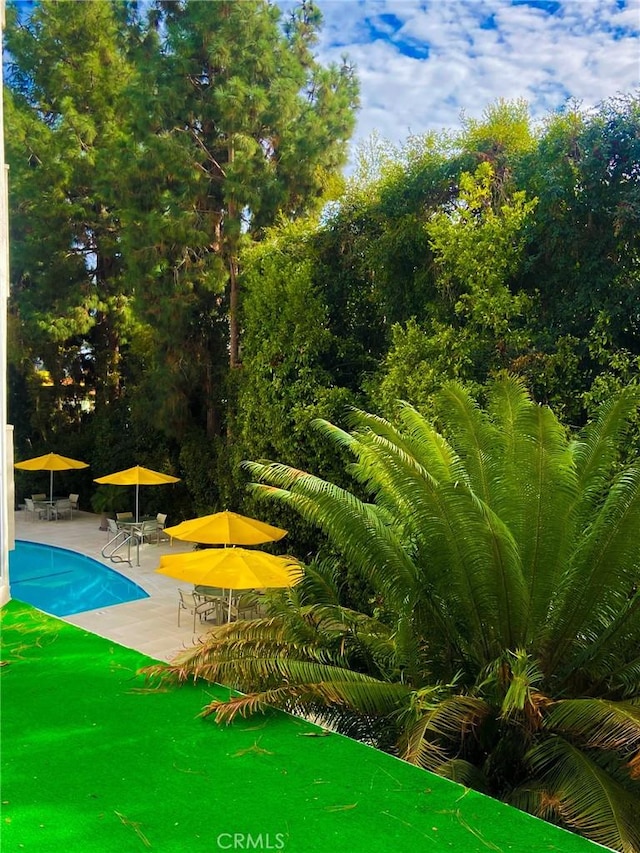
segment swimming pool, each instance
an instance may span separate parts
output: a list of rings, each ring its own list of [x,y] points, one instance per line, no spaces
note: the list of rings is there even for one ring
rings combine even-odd
[[[86,611],[149,597],[142,588],[129,579],[91,558],[69,550],[47,545],[18,540],[14,551],[9,552],[9,572],[11,596],[55,616],[66,616]]]

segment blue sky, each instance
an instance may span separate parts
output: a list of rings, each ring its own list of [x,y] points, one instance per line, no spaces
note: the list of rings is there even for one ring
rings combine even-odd
[[[487,106],[499,98],[527,100],[533,120],[538,120],[573,98],[586,108],[621,92],[637,91],[640,86],[640,0],[315,0],[325,17],[323,31],[316,51],[321,62],[339,61],[345,52],[358,69],[362,103],[353,145],[364,144],[373,132],[400,146],[409,136],[446,128],[459,129],[461,112],[471,118],[480,118]],[[291,4],[278,0],[278,6],[291,8]]]

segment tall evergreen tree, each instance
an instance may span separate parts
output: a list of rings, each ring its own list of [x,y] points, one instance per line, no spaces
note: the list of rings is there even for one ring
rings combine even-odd
[[[213,493],[202,482],[228,454],[210,440],[225,434],[228,410],[233,401],[228,364],[239,366],[239,250],[282,212],[295,217],[322,201],[346,157],[346,142],[353,126],[358,87],[351,67],[322,67],[311,54],[322,18],[312,3],[304,2],[283,22],[278,9],[265,2],[160,3],[138,8],[136,3],[62,3],[46,0],[22,19],[19,3],[10,11],[7,38],[10,66],[7,119],[12,180],[13,360],[16,387],[38,390],[30,409],[45,433],[54,411],[59,422],[78,416],[77,399],[95,391],[97,416],[110,418],[104,404],[123,394],[127,416],[137,424],[136,435],[162,430],[169,439],[180,439],[185,463],[192,477],[202,495]],[[44,401],[40,366],[52,376],[59,402]],[[63,392],[76,400],[66,407]],[[214,475],[222,482],[228,469]]]
[[[241,2],[180,2],[160,4],[156,13],[160,44],[145,67],[145,83],[138,93],[138,152],[135,199],[127,215],[126,247],[131,269],[143,294],[142,311],[154,331],[157,372],[153,372],[157,395],[174,402],[183,415],[173,419],[185,429],[199,408],[209,437],[223,430],[223,400],[227,397],[225,361],[233,368],[240,365],[239,288],[239,251],[248,235],[256,235],[281,212],[298,215],[323,195],[329,176],[345,162],[347,140],[353,127],[358,85],[349,66],[322,68],[310,53],[322,18],[312,3],[302,3],[283,28],[278,8],[260,0]]]
[[[130,294],[123,275],[118,214],[113,199],[118,180],[116,152],[122,148],[125,131],[123,93],[134,73],[126,54],[124,11],[117,17],[112,2],[70,3],[43,0],[22,20],[20,6],[9,7],[6,37],[9,54],[8,96],[6,100],[7,156],[11,168],[12,286],[11,312],[14,332],[33,362],[41,362],[51,377],[56,398],[54,409],[64,409],[64,398],[76,399],[94,389],[98,408],[120,393],[121,349],[129,330],[128,302]]]

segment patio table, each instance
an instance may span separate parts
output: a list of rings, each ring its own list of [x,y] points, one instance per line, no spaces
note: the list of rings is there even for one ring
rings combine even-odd
[[[194,592],[205,597],[216,598],[222,597],[226,597],[225,592],[222,588],[203,585],[194,585]]]

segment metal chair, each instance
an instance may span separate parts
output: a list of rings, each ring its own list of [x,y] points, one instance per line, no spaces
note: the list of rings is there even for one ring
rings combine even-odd
[[[180,626],[180,616],[182,609],[193,614],[193,631],[195,634],[196,628],[196,620],[198,616],[201,622],[206,619],[208,614],[214,613],[217,617],[218,608],[215,602],[205,600],[203,601],[198,601],[193,593],[189,593],[182,590],[178,590],[179,594],[178,611],[178,626]]]
[[[60,516],[68,513],[71,520],[73,511],[71,501],[68,499],[60,499],[53,504],[51,508],[51,513],[55,516],[56,522]]]
[[[246,593],[236,598],[232,598],[230,606],[227,599],[225,614],[225,619],[230,619],[230,621],[235,621],[257,617],[259,614],[259,609],[257,595],[250,593]]]
[[[116,512],[116,520],[115,522],[119,530],[125,529],[120,526],[120,522],[124,522],[133,521],[133,512]]]
[[[45,510],[41,507],[37,507],[33,499],[25,497],[25,512],[32,514],[32,520],[41,519],[45,513]]]
[[[157,525],[157,544],[159,544],[162,539],[168,541],[170,538],[168,534],[164,533],[164,529],[166,525],[167,514],[157,513],[156,519]]]
[[[146,541],[149,542],[153,539],[157,540],[158,530],[156,518],[142,522],[139,528],[134,528],[133,534],[134,538],[142,544]]]

